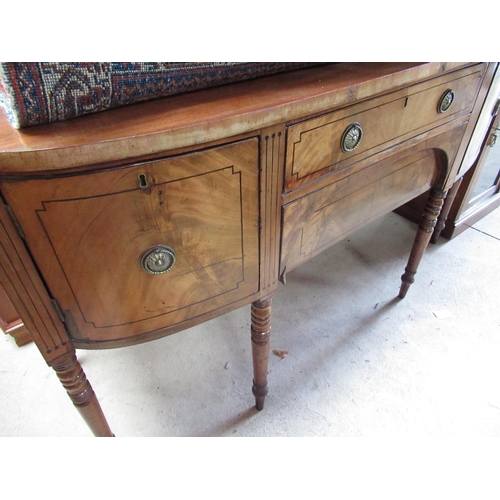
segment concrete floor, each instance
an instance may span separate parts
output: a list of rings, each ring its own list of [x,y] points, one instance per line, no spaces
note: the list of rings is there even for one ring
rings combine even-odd
[[[269,369],[269,394],[263,412],[253,409],[249,306],[184,332],[139,346],[103,351],[79,351],[79,359],[99,399],[113,432],[118,436],[314,436],[417,437],[500,437],[500,362],[500,319],[499,296],[500,268],[500,209],[451,241],[442,240],[428,248],[414,283],[404,301],[395,298],[417,226],[392,213],[288,274],[286,286],[281,286],[273,302],[272,348],[290,351],[284,359],[271,354]],[[11,337],[0,336],[0,436],[92,436],[50,368],[49,369],[33,344],[18,348]]]

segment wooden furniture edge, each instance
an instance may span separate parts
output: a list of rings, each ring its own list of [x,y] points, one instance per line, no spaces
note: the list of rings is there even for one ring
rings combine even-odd
[[[41,171],[50,171],[130,158],[190,146],[194,146],[273,126],[354,102],[359,102],[377,95],[397,90],[409,84],[451,72],[476,63],[341,63],[294,71],[293,79],[286,73],[146,102],[62,122],[16,130],[11,127],[2,111],[0,116],[0,175]],[[134,137],[134,145],[129,144],[130,137]]]

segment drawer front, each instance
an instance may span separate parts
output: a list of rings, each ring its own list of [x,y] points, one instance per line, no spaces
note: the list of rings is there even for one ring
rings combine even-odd
[[[104,172],[72,177],[5,184],[2,188],[7,200],[24,229],[27,243],[50,289],[55,291],[58,305],[71,319],[71,333],[77,340],[110,341],[150,332],[185,321],[237,301],[258,291],[258,139],[252,139],[210,150]],[[174,267],[159,275],[172,260],[175,255]]]
[[[408,194],[429,189],[435,179],[434,174],[434,157],[432,152],[426,151],[413,158],[408,158],[388,165],[382,169],[373,171],[368,174],[363,173],[355,174],[351,177],[330,185],[285,206],[283,210],[283,241],[281,261],[281,273],[289,271],[350,234],[364,225],[403,203]]]
[[[438,149],[445,151],[451,165],[465,130],[465,123],[408,151],[404,157],[396,156],[371,165],[364,169],[289,203],[283,207],[282,248],[280,267],[280,275],[289,271],[370,222],[407,202],[431,188],[447,169],[447,164],[436,153]]]
[[[369,156],[382,152],[403,141],[471,112],[482,76],[482,66],[477,66],[412,86],[406,89],[340,110],[321,117],[297,124],[289,127],[287,133],[287,147],[285,185],[285,191],[290,191],[330,172],[344,169]],[[445,111],[438,109],[443,97],[445,108],[447,91],[452,91],[452,103]]]

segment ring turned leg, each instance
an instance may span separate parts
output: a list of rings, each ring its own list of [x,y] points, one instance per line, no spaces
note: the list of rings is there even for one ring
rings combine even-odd
[[[264,401],[268,392],[267,379],[270,341],[271,322],[271,310],[272,298],[252,303],[251,310],[251,333],[253,364],[254,378],[252,391],[256,399],[256,408],[261,411],[264,406]]]
[[[114,437],[112,433],[93,390],[74,352],[71,352],[58,359],[51,365],[66,390],[73,403],[95,436],[102,437]]]
[[[455,182],[455,183],[448,192],[446,196],[445,200],[432,235],[430,242],[434,244],[437,242],[441,232],[444,228],[450,211],[462,181],[462,177]]]
[[[402,282],[399,294],[400,299],[405,297],[410,286],[414,281],[414,277],[417,271],[420,261],[432,235],[433,230],[440,212],[446,192],[438,189],[432,189],[424,211],[423,217],[418,229],[405,271],[401,278]]]

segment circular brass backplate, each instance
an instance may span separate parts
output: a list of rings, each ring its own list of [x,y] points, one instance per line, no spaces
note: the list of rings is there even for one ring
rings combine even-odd
[[[150,274],[162,274],[172,269],[176,260],[176,256],[175,252],[172,248],[165,245],[157,245],[147,250],[143,255],[141,259],[141,265],[144,271]]]
[[[350,152],[356,149],[359,145],[361,141],[363,135],[363,131],[361,125],[356,122],[348,126],[344,132],[342,136],[341,143],[341,147],[344,152]]]
[[[453,90],[449,89],[448,89],[442,96],[439,102],[438,107],[438,111],[439,113],[443,113],[447,111],[451,106],[453,102],[455,96]]]

